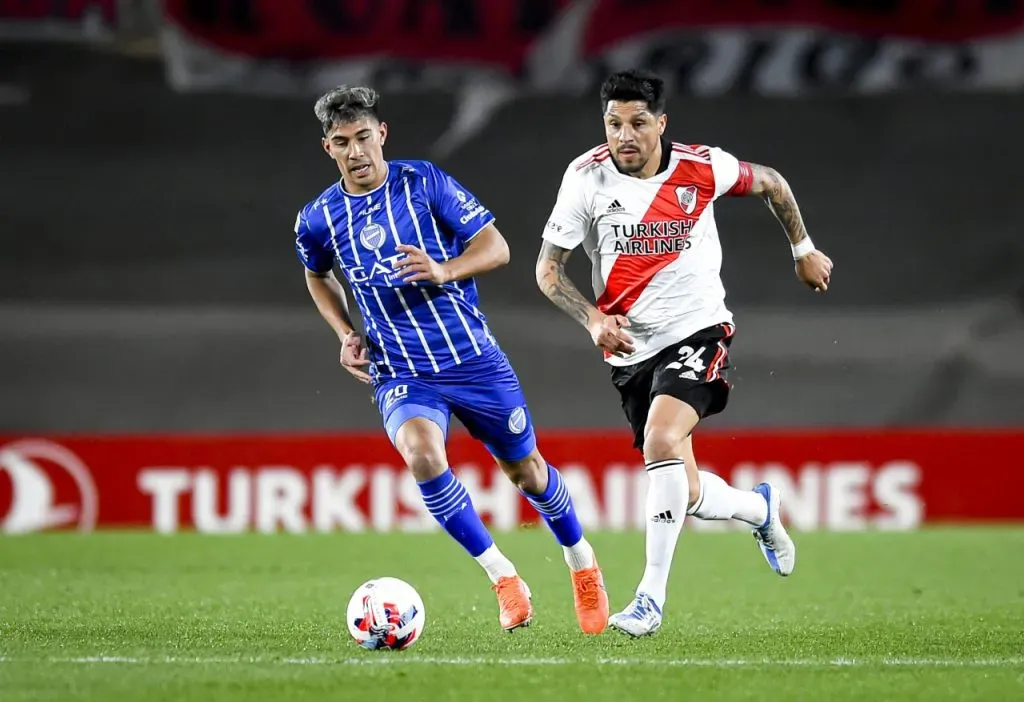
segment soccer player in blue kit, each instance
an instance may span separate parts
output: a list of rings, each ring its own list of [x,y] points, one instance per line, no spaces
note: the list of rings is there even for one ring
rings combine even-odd
[[[473,277],[508,263],[510,253],[490,211],[449,175],[427,160],[384,160],[382,149],[389,130],[378,114],[379,95],[372,88],[340,86],[321,96],[313,109],[323,129],[322,147],[337,165],[342,177],[300,211],[295,222],[296,250],[305,268],[307,287],[320,313],[341,340],[341,365],[358,380],[372,385],[387,434],[413,473],[430,514],[484,568],[498,597],[500,625],[508,631],[530,624],[533,614],[530,591],[508,558],[501,553],[475,509],[469,493],[449,468],[445,447],[450,416],[454,414],[494,457],[496,462],[542,516],[562,548],[571,573],[577,619],[585,634],[603,632],[608,618],[608,598],[593,550],[584,537],[568,491],[556,467],[548,465],[538,450],[530,415],[517,377],[478,309],[478,296]],[[364,322],[365,337],[354,329],[344,291],[332,272],[335,262],[348,282]]]

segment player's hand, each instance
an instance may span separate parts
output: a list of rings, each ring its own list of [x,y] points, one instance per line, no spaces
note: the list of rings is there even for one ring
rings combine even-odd
[[[621,315],[602,315],[592,320],[588,327],[593,341],[596,346],[604,351],[614,355],[625,356],[633,353],[635,349],[632,337],[623,330],[631,325],[627,318]]]
[[[439,285],[449,282],[447,272],[442,264],[434,260],[424,251],[416,247],[407,245],[398,245],[396,250],[406,255],[393,264],[395,269],[402,276],[402,282],[407,283],[424,281]]]
[[[362,335],[354,331],[347,334],[343,339],[340,357],[341,365],[354,377],[361,382],[367,384],[371,382],[371,375],[360,369],[370,365],[367,347],[364,345]]]
[[[816,292],[827,292],[833,265],[831,259],[822,252],[816,250],[796,260],[795,269],[797,277]]]

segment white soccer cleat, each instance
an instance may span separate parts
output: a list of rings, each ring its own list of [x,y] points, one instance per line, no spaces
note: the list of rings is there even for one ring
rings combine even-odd
[[[633,637],[639,637],[654,634],[662,625],[662,613],[660,607],[646,593],[638,593],[635,598],[625,610],[609,617],[608,625]]]
[[[753,489],[763,496],[767,503],[768,509],[768,515],[764,524],[752,532],[765,558],[772,569],[781,576],[788,576],[794,571],[796,556],[796,547],[782,523],[780,516],[781,499],[779,488],[769,483],[761,483]]]

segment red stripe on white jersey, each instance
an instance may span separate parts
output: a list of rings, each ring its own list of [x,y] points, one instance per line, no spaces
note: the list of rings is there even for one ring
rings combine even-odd
[[[689,160],[707,165],[711,164],[710,158],[693,152],[693,151],[677,149],[672,149],[672,154],[681,159]]]
[[[701,145],[692,146],[683,144],[676,142],[672,142],[672,148],[673,152],[687,154],[700,157],[709,161],[710,161],[710,151],[709,147]]]
[[[687,160],[680,160],[672,173],[659,188],[655,197],[641,221],[645,223],[686,219],[697,220],[711,199],[708,194],[714,192],[714,177],[709,167]],[[664,254],[636,255],[621,253],[616,259],[605,282],[605,289],[598,301],[598,308],[606,314],[626,315],[657,273],[677,259],[682,252],[673,252]],[[686,184],[698,184],[698,205],[691,214],[685,215],[675,194],[676,187]]]
[[[604,161],[610,156],[610,150],[607,144],[605,144],[597,147],[587,154],[585,159],[576,167],[577,172],[590,165]]]

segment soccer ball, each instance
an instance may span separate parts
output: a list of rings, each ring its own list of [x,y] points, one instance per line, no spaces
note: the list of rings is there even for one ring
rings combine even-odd
[[[400,650],[409,648],[421,636],[425,623],[425,611],[421,597],[411,585],[399,579],[391,577],[382,577],[363,583],[353,594],[347,606],[347,621],[350,633],[360,646],[373,650],[379,649]]]

